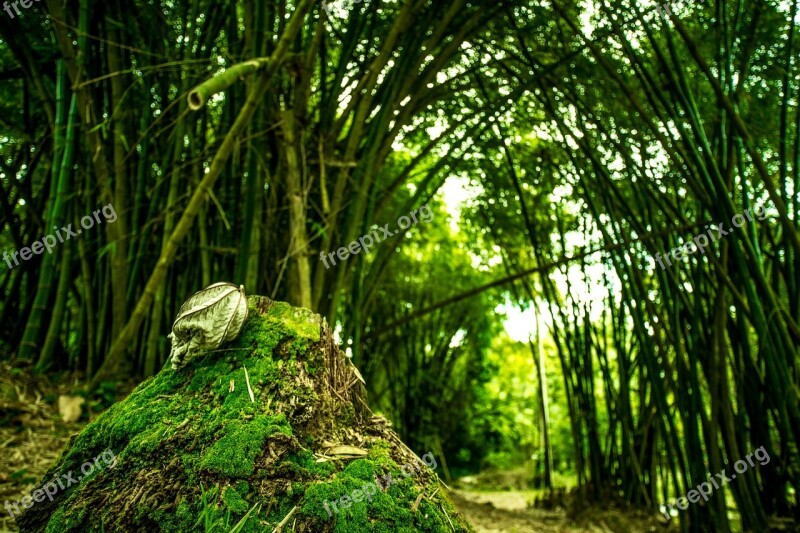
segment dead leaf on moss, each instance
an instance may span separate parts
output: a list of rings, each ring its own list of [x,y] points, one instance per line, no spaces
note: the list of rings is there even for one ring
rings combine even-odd
[[[333,459],[334,458],[357,458],[366,457],[368,453],[366,450],[352,446],[342,445],[332,445],[323,447],[323,452],[319,454],[315,454],[318,456],[317,462],[325,462]]]

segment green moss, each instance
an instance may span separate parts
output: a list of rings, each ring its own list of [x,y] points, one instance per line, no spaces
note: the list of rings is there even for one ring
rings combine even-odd
[[[245,496],[250,492],[250,486],[248,482],[241,480],[243,481],[238,481],[235,486],[236,490],[240,495]]]
[[[300,513],[304,516],[317,521],[320,530],[326,524],[332,525],[334,531],[341,533],[353,533],[363,531],[452,531],[438,508],[423,498],[415,512],[411,510],[421,490],[419,475],[403,476],[398,465],[389,456],[390,446],[386,441],[380,441],[372,447],[367,458],[351,461],[327,480],[307,486]],[[392,483],[387,487],[379,488],[376,484],[376,475],[380,484],[386,484],[386,474],[391,474]],[[446,511],[454,515],[453,509],[449,506]],[[429,497],[433,493],[435,489],[429,490]]]
[[[187,501],[181,501],[175,513],[175,517],[180,521],[188,520],[190,518],[194,516],[191,506]]]
[[[149,520],[147,521],[158,523],[160,531],[183,531],[189,525],[194,524],[201,513],[201,506],[199,501],[190,502],[182,499],[174,511],[170,510],[156,509],[149,510],[145,508],[140,508]],[[192,529],[197,531],[197,528]]]
[[[246,422],[238,420],[232,420],[224,428],[224,435],[202,455],[201,467],[211,472],[231,477],[246,477],[252,474],[254,470],[254,462],[258,454],[262,452],[266,438],[271,435],[278,432],[288,436],[291,436],[291,429],[284,415],[280,414],[273,417],[265,416]]]
[[[374,476],[399,475],[399,467],[392,459],[395,448],[386,441],[370,442],[367,457],[351,461],[318,461],[314,453],[322,438],[339,438],[313,434],[305,429],[311,415],[321,411],[320,394],[307,376],[325,372],[324,350],[314,348],[320,340],[321,318],[306,310],[275,302],[264,316],[252,309],[238,339],[218,350],[201,353],[176,373],[168,367],[141,384],[128,398],[110,407],[73,440],[48,476],[80,471],[80,466],[109,448],[119,459],[116,469],[100,469],[64,494],[47,522],[46,532],[120,530],[202,531],[210,525],[226,532],[258,502],[263,506],[248,519],[243,531],[271,530],[297,505],[294,517],[310,531],[451,531],[437,505],[444,506],[452,516],[452,507],[426,480],[412,478],[400,479],[386,490],[379,490],[344,508],[340,499],[374,482]],[[142,473],[149,480],[153,472],[167,485],[177,487],[177,502],[148,499],[159,490],[148,492],[125,514],[120,506],[97,505],[109,495],[132,495],[149,485],[136,481]],[[343,405],[343,416],[334,420],[333,433],[357,426],[358,420],[353,405]],[[424,499],[416,511],[410,509],[422,489],[435,503]],[[251,401],[247,388],[248,379],[256,401]],[[272,437],[278,445],[270,447]]]
[[[322,479],[330,477],[336,470],[335,466],[332,461],[318,462],[315,456],[310,451],[302,450],[294,454],[290,455],[285,464],[291,471],[297,474],[300,479]]]
[[[53,514],[50,519],[45,529],[45,533],[56,533],[60,531],[67,530],[66,526],[67,522],[65,515],[65,508],[62,506],[57,509]]]
[[[339,417],[340,415],[345,425],[351,425],[355,422],[356,418],[356,414],[354,406],[350,404],[346,404],[344,408],[340,410]]]
[[[203,391],[210,387],[213,383],[217,381],[220,375],[225,375],[231,370],[231,366],[227,361],[223,360],[217,362],[212,365],[203,367],[199,367],[193,375],[189,384],[186,390],[193,391]]]
[[[198,466],[200,461],[198,457],[194,455],[185,453],[180,456],[181,463],[183,467],[185,473],[187,485],[188,484],[196,487],[199,481],[198,476],[199,467]]]
[[[243,498],[235,488],[227,486],[223,493],[222,498],[224,504],[226,508],[236,515],[241,515],[248,511],[250,506]]]
[[[299,339],[314,342],[320,341],[320,317],[308,309],[295,307],[285,302],[274,302],[269,311],[267,318],[267,323],[272,322],[277,322],[282,324],[289,330],[291,335]]]
[[[360,459],[350,462],[342,472],[342,475],[349,476],[358,480],[373,481],[375,476],[375,465],[374,461],[365,459]]]

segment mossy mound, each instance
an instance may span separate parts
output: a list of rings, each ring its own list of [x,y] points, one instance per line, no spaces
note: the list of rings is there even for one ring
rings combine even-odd
[[[73,437],[65,451],[31,495],[40,499],[16,519],[21,531],[176,531],[271,531],[277,527],[298,532],[431,531],[469,531],[457,514],[433,471],[423,466],[412,472],[400,465],[420,465],[420,460],[404,446],[385,419],[369,412],[359,375],[335,344],[328,326],[315,313],[261,297],[251,297],[249,317],[236,341],[194,358],[177,373],[167,366]],[[51,498],[43,495],[49,480],[60,478],[64,484]],[[362,490],[377,480],[380,486],[367,500]]]

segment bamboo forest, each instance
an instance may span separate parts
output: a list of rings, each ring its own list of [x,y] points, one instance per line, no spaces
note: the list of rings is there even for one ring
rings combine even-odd
[[[800,29],[799,0],[0,0],[0,532],[476,532],[612,533],[800,531]]]

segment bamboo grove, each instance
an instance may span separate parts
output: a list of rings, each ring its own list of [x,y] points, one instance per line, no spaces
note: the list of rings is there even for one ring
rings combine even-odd
[[[429,1],[327,3],[308,0],[269,2],[51,0],[15,19],[0,17],[0,245],[15,250],[110,203],[119,218],[1,274],[1,357],[47,370],[80,369],[94,386],[125,376],[149,377],[161,368],[169,351],[166,335],[185,296],[219,279],[317,311],[335,325],[370,387],[371,401],[392,414],[405,440],[420,446],[457,439],[464,427],[454,420],[439,420],[436,412],[467,413],[471,386],[486,373],[482,357],[498,324],[488,318],[505,297],[542,315],[530,348],[540,376],[536,414],[551,476],[546,373],[557,372],[568,405],[576,471],[586,494],[598,499],[614,496],[653,509],[762,445],[774,460],[681,514],[682,530],[731,530],[729,507],[735,507],[745,529],[764,530],[770,517],[796,515],[799,484],[800,241],[798,234],[800,139],[798,1],[670,2],[668,10],[635,1],[576,3]],[[474,193],[461,214],[464,234],[456,239],[445,224],[409,228],[386,243],[328,269],[317,259],[428,202],[444,218],[437,194],[453,178],[469,183]],[[705,251],[661,269],[654,260],[715,224],[763,204],[770,217],[749,222]],[[543,337],[551,337],[561,368],[544,368]],[[495,256],[476,270],[474,260]]]

